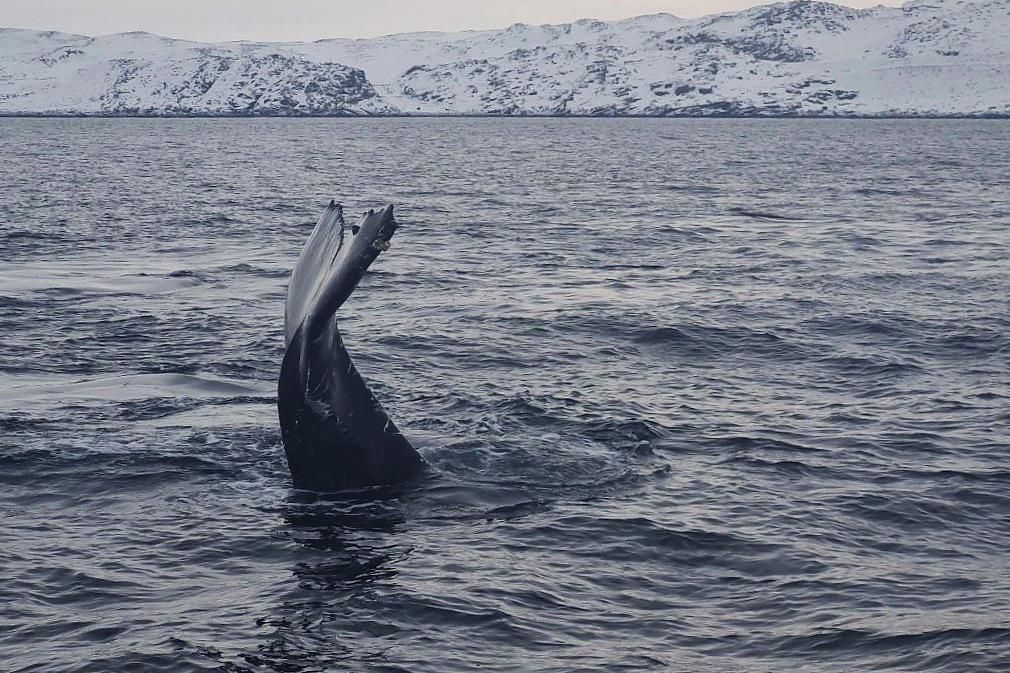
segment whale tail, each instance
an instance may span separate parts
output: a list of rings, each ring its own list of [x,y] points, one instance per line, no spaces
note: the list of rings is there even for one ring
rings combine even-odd
[[[336,314],[379,254],[389,248],[389,241],[397,227],[392,206],[363,214],[358,222],[348,230],[341,206],[331,201],[310,236],[291,275],[285,309],[286,350],[278,384],[278,410],[285,450],[295,487],[312,490],[331,491],[396,483],[416,475],[425,463],[388,416],[357,371],[344,346],[337,325]]]
[[[304,320],[311,303],[317,295],[319,288],[325,281],[330,272],[327,268],[336,255],[343,246],[346,227],[342,205],[331,200],[310,235],[300,254],[289,280],[285,308],[285,341],[289,344],[295,332]]]

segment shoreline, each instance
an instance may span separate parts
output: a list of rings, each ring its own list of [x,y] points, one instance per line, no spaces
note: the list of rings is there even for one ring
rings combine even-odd
[[[413,114],[333,114],[329,113],[285,114],[200,113],[159,114],[137,113],[106,113],[0,112],[0,118],[25,119],[246,119],[440,119],[653,119],[729,119],[752,120],[1010,120],[1010,111],[1003,113],[967,114],[877,114],[855,115],[819,114],[603,114],[478,114],[455,113],[439,114],[435,113]]]

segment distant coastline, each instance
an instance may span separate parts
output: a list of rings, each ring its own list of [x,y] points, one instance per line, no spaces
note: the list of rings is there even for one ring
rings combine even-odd
[[[614,120],[626,119],[733,120],[945,120],[1010,120],[1010,113],[962,114],[888,114],[866,115],[807,114],[668,114],[661,115],[639,114],[608,114],[604,115],[582,114],[447,114],[425,113],[411,114],[401,113],[379,114],[316,114],[310,113],[294,114],[290,113],[278,114],[200,113],[182,114],[106,113],[22,113],[0,112],[1,119],[153,119],[170,120],[193,119],[249,120],[264,119],[435,119],[473,119],[500,120],[545,119]]]
[[[0,113],[6,116],[85,117],[486,117],[849,118],[1000,119],[1010,117],[1010,0],[932,0],[858,10],[830,3],[796,0],[688,20],[663,13],[612,22],[589,20],[538,26],[517,24],[501,30],[397,35],[360,40],[338,39],[294,43],[200,43],[135,32],[91,37],[46,31],[0,29]]]

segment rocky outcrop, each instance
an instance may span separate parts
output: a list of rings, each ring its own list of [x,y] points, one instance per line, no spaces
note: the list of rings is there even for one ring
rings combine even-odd
[[[559,25],[531,26],[520,23],[499,31],[403,34],[368,40],[332,39],[309,43],[250,43],[202,44],[135,32],[96,38],[49,32],[0,30],[0,114],[277,115],[373,115],[396,114],[531,115],[1010,116],[1010,0],[919,0],[901,6],[858,10],[828,3],[798,0],[687,21],[661,14],[614,22],[587,20]]]

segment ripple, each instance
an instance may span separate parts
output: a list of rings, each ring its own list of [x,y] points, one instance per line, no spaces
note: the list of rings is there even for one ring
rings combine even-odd
[[[0,465],[3,565],[0,642],[8,669],[43,673],[127,671],[251,672],[510,670],[908,670],[950,673],[1007,670],[1009,592],[1003,569],[1010,549],[1007,444],[1005,217],[1010,132],[1003,122],[462,119],[0,120],[0,138],[19,158],[0,166]],[[349,347],[372,389],[430,463],[424,476],[396,487],[322,494],[292,490],[276,419],[276,377],[284,346],[282,317],[287,275],[321,206],[336,196],[358,210],[388,199],[402,208],[403,231],[341,310]]]

